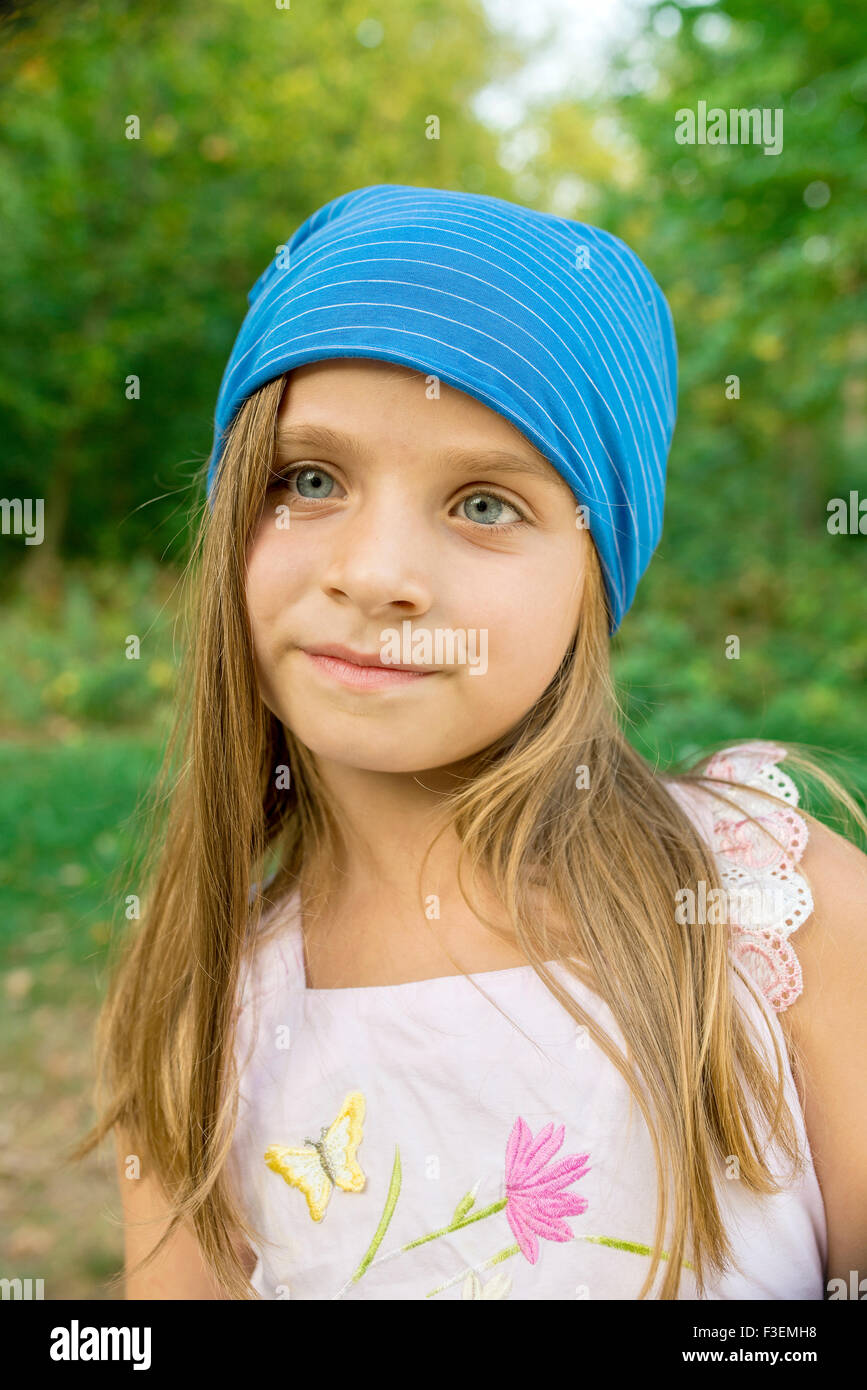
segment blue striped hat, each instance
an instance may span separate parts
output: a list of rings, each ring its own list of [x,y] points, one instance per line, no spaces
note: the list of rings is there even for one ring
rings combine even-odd
[[[677,352],[671,314],[663,293],[640,259],[622,240],[603,230],[486,195],[381,183],[354,190],[327,202],[301,225],[250,289],[248,310],[223,375],[216,408],[214,446],[208,466],[207,493],[211,497],[225,433],[244,400],[262,384],[303,364],[330,358],[376,358],[415,368],[479,400],[514,424],[565,479],[580,504],[600,556],[610,611],[609,633],[614,634],[628,608],[661,535],[666,464],[676,417]]]

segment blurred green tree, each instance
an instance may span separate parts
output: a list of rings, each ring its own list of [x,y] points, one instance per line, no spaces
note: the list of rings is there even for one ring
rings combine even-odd
[[[782,569],[803,578],[814,558],[818,570],[853,565],[867,581],[867,544],[857,536],[828,536],[827,501],[857,487],[867,497],[867,430],[864,201],[867,64],[863,55],[863,9],[855,4],[794,0],[757,6],[753,0],[728,0],[723,6],[674,5],[651,6],[637,35],[618,51],[588,139],[587,112],[572,101],[539,102],[527,119],[548,133],[547,150],[532,166],[537,198],[546,206],[582,180],[566,214],[604,225],[637,249],[670,298],[679,344],[679,419],[671,458],[662,554],[676,561],[676,571],[651,568],[652,582],[636,600],[659,604],[663,572],[670,591],[680,573],[683,611],[695,606],[695,584],[729,579],[731,617],[759,610],[764,621],[786,629],[792,587],[779,581]],[[678,110],[697,111],[701,101],[709,108],[781,111],[783,140],[779,154],[766,153],[763,144],[677,143]],[[608,177],[598,178],[599,146],[609,144]],[[710,620],[723,616],[711,605]]]
[[[170,560],[184,554],[191,484],[210,451],[215,401],[223,366],[247,306],[246,293],[277,248],[317,206],[354,187],[382,181],[460,187],[508,196],[510,181],[496,161],[496,139],[472,112],[471,97],[494,78],[502,79],[521,65],[526,54],[490,31],[475,0],[385,0],[372,14],[365,0],[326,0],[279,9],[253,0],[183,1],[161,11],[109,0],[105,3],[31,9],[4,24],[0,71],[0,200],[5,210],[5,254],[0,260],[0,406],[4,415],[3,496],[44,496],[46,539],[41,547],[3,546],[0,564],[23,560],[44,571],[56,554],[122,560],[142,551]],[[439,138],[427,138],[431,114],[439,118]],[[138,378],[140,398],[127,398],[129,379]]]

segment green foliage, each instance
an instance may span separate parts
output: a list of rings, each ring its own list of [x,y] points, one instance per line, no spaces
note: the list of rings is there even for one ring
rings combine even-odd
[[[723,7],[656,5],[633,48],[618,55],[599,131],[614,155],[612,177],[593,182],[583,207],[573,212],[620,235],[639,252],[670,299],[679,345],[679,418],[670,461],[663,554],[697,588],[723,581],[738,588],[760,554],[809,585],[810,567],[827,548],[829,567],[856,568],[862,588],[867,580],[867,549],[861,537],[830,537],[826,529],[828,501],[858,487],[867,494],[864,460],[867,426],[864,236],[862,232],[865,183],[864,134],[867,117],[867,66],[857,37],[863,18],[859,7],[802,0],[770,7],[734,0]],[[677,111],[696,110],[700,100],[709,108],[782,110],[784,147],[776,156],[755,144],[677,144]],[[539,200],[551,199],[564,179],[584,171],[569,132],[586,132],[583,114],[569,106],[535,113],[534,122],[557,131],[557,140],[534,168]],[[760,588],[750,607],[765,626],[792,622],[791,604],[775,613],[772,593]],[[740,379],[740,398],[727,399],[726,381],[734,375]],[[651,77],[636,91],[635,64],[645,64]]]
[[[491,35],[474,0],[384,0],[373,18],[362,0],[319,0],[282,10],[250,0],[224,0],[205,6],[185,0],[161,10],[109,0],[77,7],[45,7],[8,33],[0,58],[0,119],[6,138],[0,157],[0,200],[4,208],[4,254],[0,261],[0,406],[6,419],[2,495],[46,497],[46,547],[89,558],[179,557],[187,544],[186,517],[212,443],[213,413],[222,370],[247,306],[246,294],[277,248],[316,207],[354,186],[383,182],[464,186],[507,195],[509,182],[497,165],[495,139],[470,111],[469,98],[495,74],[505,76],[524,56]],[[426,139],[426,119],[434,112],[440,119],[440,139]],[[0,550],[0,564],[26,553],[7,542]],[[140,379],[141,399],[126,399],[128,377]],[[127,138],[133,117],[140,122],[140,139]]]
[[[140,728],[150,733],[169,718],[177,664],[172,633],[178,575],[143,556],[128,567],[85,567],[68,564],[56,590],[35,594],[23,589],[7,606],[0,632],[0,703],[9,733],[36,731],[66,740],[82,734],[83,726]],[[139,638],[138,657],[128,638]]]
[[[0,934],[4,963],[16,966],[55,957],[71,964],[101,958],[111,930],[124,921],[122,901],[111,896],[118,868],[128,863],[137,847],[135,808],[147,792],[158,765],[158,744],[137,734],[101,734],[90,730],[85,738],[38,745],[0,743],[0,874],[4,903]],[[36,979],[35,984],[63,984],[50,971],[47,981]],[[141,886],[133,882],[124,891],[140,894]]]
[[[615,669],[631,693],[626,702],[651,752],[666,760],[680,749],[720,738],[787,737],[853,753],[867,784],[867,735],[865,729],[867,538],[828,533],[828,503],[854,489],[867,498],[867,427],[864,206],[867,87],[860,7],[801,0],[767,6],[733,0],[723,6],[655,5],[634,44],[618,53],[604,97],[590,113],[574,102],[540,103],[527,122],[545,137],[531,176],[534,201],[612,230],[639,251],[672,305],[679,348],[679,417],[670,459],[663,538],[614,647]],[[783,146],[779,155],[765,154],[762,145],[676,143],[677,112],[705,108],[783,110]],[[724,656],[729,636],[741,639],[740,659]],[[727,398],[727,379],[739,377],[739,398]],[[607,173],[600,175],[600,145],[608,147]]]

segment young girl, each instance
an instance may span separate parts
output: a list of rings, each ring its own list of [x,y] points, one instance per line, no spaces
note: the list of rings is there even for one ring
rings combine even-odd
[[[666,299],[635,253],[609,233],[481,195],[382,184],[345,193],[309,217],[256,283],[220,389],[206,513],[195,558],[198,588],[191,689],[166,761],[170,813],[153,847],[154,877],[105,1005],[100,1032],[108,1094],[83,1152],[114,1128],[127,1230],[127,1296],[148,1298],[445,1299],[823,1299],[828,1281],[867,1271],[867,1143],[861,1072],[865,1038],[864,854],[798,807],[792,767],[814,775],[867,830],[859,805],[817,762],[776,742],[749,740],[663,777],[625,741],[609,673],[609,647],[659,539],[676,392],[676,346]]]

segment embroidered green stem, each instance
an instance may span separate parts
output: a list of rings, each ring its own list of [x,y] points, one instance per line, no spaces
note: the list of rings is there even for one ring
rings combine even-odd
[[[353,1284],[359,1281],[371,1266],[380,1265],[393,1259],[409,1250],[446,1234],[463,1228],[503,1209],[507,1203],[507,1199],[503,1198],[471,1216],[460,1216],[471,1193],[459,1203],[451,1223],[430,1234],[423,1236],[376,1259],[375,1254],[384,1236],[396,1207],[401,1185],[401,1170],[399,1148],[396,1146],[394,1165],[382,1215],[369,1247],[354,1274],[334,1296],[332,1301],[340,1299]]]
[[[427,1235],[418,1238],[381,1256],[373,1261],[373,1265],[379,1265],[395,1258],[410,1250],[442,1236],[464,1228],[469,1225],[501,1210],[506,1206],[506,1198],[494,1203],[471,1216],[453,1222]]]
[[[402,1174],[399,1149],[396,1145],[392,1173],[382,1215],[369,1247],[349,1283],[358,1282],[372,1261],[389,1225],[396,1206],[400,1191]]]
[[[471,1224],[505,1208],[508,1199],[504,1198],[492,1204],[473,1215],[464,1217],[434,1232],[410,1242],[392,1253],[397,1255],[454,1231],[462,1229]],[[382,1256],[382,1261],[390,1256]]]
[[[368,1268],[377,1267],[400,1256],[410,1250],[442,1236],[462,1229],[477,1221],[502,1210],[506,1205],[508,1199],[504,1198],[474,1214],[455,1221],[431,1233],[418,1238],[375,1259],[369,1261],[368,1256],[372,1254],[375,1247],[370,1250],[354,1276],[337,1296],[338,1298],[352,1282],[356,1282]]]
[[[429,1299],[463,1281],[469,1273],[474,1272],[478,1274],[519,1253],[520,1246],[516,1244],[506,1248],[483,1263],[466,1268],[429,1293],[424,1296]],[[573,1239],[602,1245],[649,1257],[653,1251],[647,1246],[610,1237],[577,1235]],[[695,1267],[688,1261],[682,1261],[685,1267],[691,1270]],[[663,1251],[660,1258],[670,1259],[668,1252]]]
[[[479,1179],[471,1190],[468,1191],[459,1201],[453,1214],[452,1219],[453,1224],[462,1220],[474,1206],[481,1180]]]
[[[598,1236],[591,1236],[577,1235],[575,1239],[607,1246],[650,1257],[653,1253],[651,1248],[645,1245],[628,1242],[614,1238]],[[687,1260],[683,1260],[683,1266],[694,1271],[694,1266]],[[668,1260],[670,1256],[667,1251],[660,1254],[662,1259]]]

